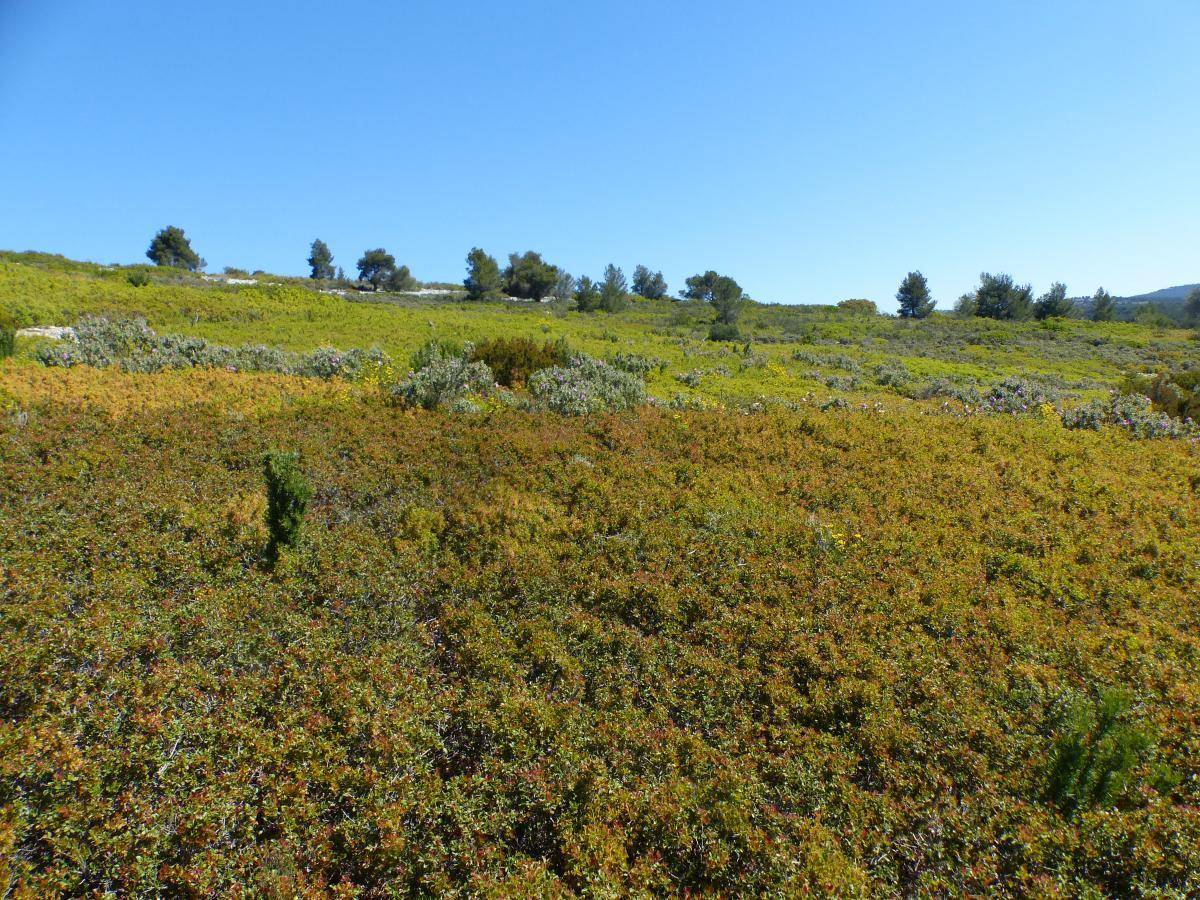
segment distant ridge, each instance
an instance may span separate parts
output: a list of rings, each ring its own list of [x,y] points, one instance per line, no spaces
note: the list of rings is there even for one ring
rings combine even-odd
[[[1136,295],[1122,296],[1114,296],[1117,318],[1124,320],[1132,320],[1140,308],[1152,304],[1164,315],[1178,322],[1182,321],[1184,304],[1187,298],[1194,289],[1200,288],[1200,283],[1194,283],[1174,286]],[[1073,298],[1079,312],[1086,316],[1091,312],[1092,296]]]
[[[1132,304],[1147,302],[1159,303],[1176,301],[1183,302],[1193,289],[1200,288],[1200,284],[1187,284],[1162,289],[1144,294],[1115,298],[1119,301],[1123,301]]]

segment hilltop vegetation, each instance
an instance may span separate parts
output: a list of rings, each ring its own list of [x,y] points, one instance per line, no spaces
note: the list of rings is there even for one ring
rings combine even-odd
[[[254,285],[210,284],[186,269],[97,267],[36,254],[0,256],[0,303],[17,326],[81,324],[79,344],[20,337],[0,376],[0,881],[12,895],[321,896],[819,895],[1195,896],[1200,881],[1200,447],[1184,418],[1199,409],[1200,345],[1191,331],[1115,322],[878,316],[860,299],[838,307],[794,308],[748,303],[715,277],[697,276],[697,300],[635,298],[612,313],[494,299],[333,296],[269,275]],[[739,342],[712,341],[715,293],[737,302]],[[927,311],[919,272],[910,274],[911,309]]]

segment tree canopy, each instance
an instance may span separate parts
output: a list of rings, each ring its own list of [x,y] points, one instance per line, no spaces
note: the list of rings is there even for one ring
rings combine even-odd
[[[414,291],[420,288],[420,283],[411,273],[408,265],[400,265],[389,274],[384,284],[386,290],[395,292]]]
[[[899,315],[904,318],[926,318],[934,311],[935,303],[931,297],[926,277],[919,270],[908,273],[902,282],[896,295],[899,306]]]
[[[1055,282],[1050,289],[1037,300],[1034,306],[1034,315],[1036,319],[1043,320],[1054,317],[1066,317],[1074,311],[1074,302],[1067,297],[1067,286],[1060,282]]]
[[[633,294],[650,299],[658,299],[664,297],[669,289],[661,271],[653,272],[647,267],[639,264],[634,271],[631,284]]]
[[[192,247],[182,228],[174,226],[167,226],[155,235],[146,254],[156,265],[177,267],[195,271],[204,267],[204,262]]]
[[[333,256],[325,242],[318,238],[314,240],[310,248],[310,253],[307,261],[310,267],[312,280],[329,280],[335,276],[335,270],[332,264]]]
[[[509,264],[504,271],[503,276],[504,289],[509,296],[525,299],[540,300],[552,291],[558,279],[559,271],[556,267],[545,262],[539,252],[529,251],[523,254],[513,253],[509,255]]]
[[[1004,320],[1022,320],[1030,318],[1033,311],[1032,288],[1028,285],[1016,285],[1012,276],[1005,274],[994,275],[985,272],[980,275],[980,285],[975,292],[975,316]]]
[[[582,276],[576,281],[575,290],[576,309],[581,312],[591,312],[599,308],[600,302],[599,290],[590,278],[586,276]]]
[[[364,252],[362,257],[358,260],[357,265],[360,279],[367,281],[371,284],[374,290],[379,290],[381,286],[391,278],[395,271],[396,265],[395,258],[381,247]]]
[[[1111,321],[1115,318],[1116,310],[1115,302],[1109,293],[1102,287],[1097,289],[1092,302],[1091,317],[1093,321]]]
[[[743,290],[734,279],[711,270],[686,279],[686,288],[679,293],[683,298],[699,300],[710,303],[716,312],[716,323],[725,326],[736,326],[745,299]]]
[[[1200,325],[1200,286],[1192,290],[1185,301],[1183,311],[1186,322],[1190,325]]]
[[[625,307],[627,294],[627,282],[621,269],[610,263],[605,269],[600,291],[600,308],[607,312],[617,312]]]
[[[478,301],[498,299],[502,294],[502,284],[500,271],[497,261],[482,249],[475,246],[467,255],[467,265],[468,273],[463,283],[467,291],[468,299]]]

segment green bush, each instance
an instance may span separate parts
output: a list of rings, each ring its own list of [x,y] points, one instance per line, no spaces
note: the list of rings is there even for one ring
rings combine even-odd
[[[1128,721],[1131,702],[1127,694],[1117,688],[1105,688],[1095,702],[1079,698],[1066,707],[1060,732],[1054,742],[1047,789],[1048,797],[1068,814],[1079,809],[1113,805],[1130,781],[1132,770],[1148,754],[1152,741],[1147,733]]]
[[[708,339],[715,342],[732,341],[739,341],[742,337],[741,333],[737,325],[732,323],[714,322],[710,328]]]
[[[524,383],[533,373],[543,369],[567,364],[571,357],[565,342],[549,342],[539,343],[528,338],[520,337],[509,338],[499,337],[485,340],[475,345],[470,357],[471,362],[483,362],[489,366],[497,383],[510,388]]]
[[[0,358],[11,356],[15,350],[16,320],[6,312],[0,311]]]
[[[437,359],[447,357],[458,357],[463,355],[465,351],[464,345],[460,342],[444,339],[429,339],[410,356],[409,367],[414,373],[424,368]]]
[[[150,284],[151,280],[147,272],[139,269],[129,273],[126,279],[130,285],[136,287],[144,287]]]
[[[271,558],[277,557],[280,546],[294,547],[300,536],[303,518],[312,494],[311,488],[300,469],[298,453],[273,450],[264,455],[264,468],[268,502],[266,518],[269,535],[268,554]]]

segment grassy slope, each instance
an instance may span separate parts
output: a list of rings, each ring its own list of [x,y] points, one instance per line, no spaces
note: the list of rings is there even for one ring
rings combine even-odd
[[[354,302],[293,286],[214,287],[180,275],[141,289],[129,285],[124,272],[11,254],[0,262],[0,301],[13,308],[24,324],[68,324],[85,312],[137,312],[159,331],[199,335],[222,344],[265,343],[302,351],[326,344],[341,348],[378,346],[403,359],[431,336],[475,340],[500,334],[552,340],[564,337],[577,348],[602,357],[621,351],[647,354],[668,362],[667,372],[650,376],[650,391],[665,399],[677,394],[720,400],[743,400],[761,396],[797,399],[822,387],[808,376],[820,366],[793,360],[794,351],[847,355],[864,368],[868,387],[872,366],[889,361],[901,361],[919,380],[948,375],[990,381],[1006,375],[1047,374],[1066,388],[1089,390],[1118,384],[1126,371],[1200,364],[1200,344],[1186,330],[1152,330],[1143,326],[1066,321],[1049,328],[1038,324],[956,320],[945,316],[917,324],[884,317],[863,319],[828,308],[753,306],[745,313],[744,331],[757,340],[752,358],[745,360],[737,347],[715,345],[704,340],[711,314],[704,306],[671,301],[639,302],[620,315],[564,313],[541,305],[408,300],[391,303]],[[678,383],[674,375],[699,370],[706,373],[697,389]]]
[[[935,403],[885,402],[883,411],[641,412],[580,421],[505,411],[462,417],[387,409],[354,385],[192,370],[141,376],[0,362],[0,386],[27,414],[0,418],[0,866],[0,880],[38,897],[60,892],[177,893],[346,894],[639,892],[1035,894],[1185,895],[1199,890],[1200,848],[1200,450],[1187,442],[1136,442],[1117,432],[1073,432],[1036,418],[940,416]],[[634,350],[668,358],[674,372],[727,363],[667,304],[609,317],[553,316],[541,308],[355,305],[302,292],[125,285],[123,274],[5,266],[0,296],[44,322],[66,323],[82,310],[141,310],[161,329],[304,348],[326,342],[407,350],[429,335],[563,334],[592,352]],[[766,308],[751,311],[751,328],[770,335],[815,326],[806,350],[873,360],[907,341],[912,369],[975,366],[989,379],[1026,361],[1061,380],[1116,381],[1123,366],[1196,354],[1187,334],[1071,322],[1065,336],[1032,327],[950,322],[921,326]],[[1124,685],[1179,785],[1156,791],[1146,762],[1116,808],[1065,816],[1042,795],[1061,700],[1102,685]],[[262,566],[260,453],[270,446],[297,447],[316,489],[304,544],[271,573]],[[761,344],[769,363],[703,380],[709,397],[812,391],[791,344]],[[968,326],[981,343],[952,344]],[[665,376],[659,394],[686,390]]]

